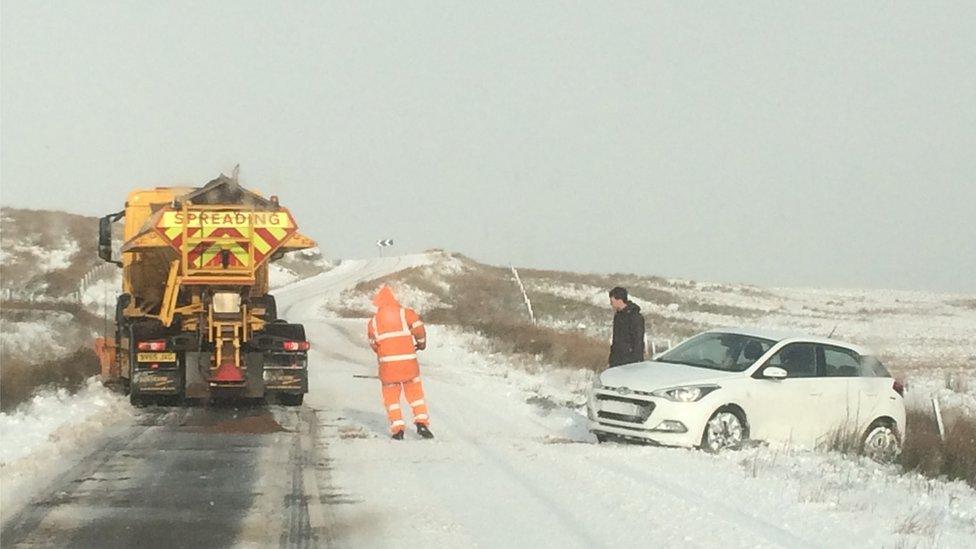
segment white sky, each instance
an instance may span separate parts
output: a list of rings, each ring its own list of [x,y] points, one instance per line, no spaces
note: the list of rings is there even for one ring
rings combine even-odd
[[[0,199],[3,205],[67,210],[96,216],[120,209],[126,192],[134,186],[201,184],[241,162],[243,183],[280,196],[303,228],[333,257],[374,255],[377,238],[395,238],[402,253],[440,246],[492,262],[598,272],[632,272],[770,284],[911,288],[975,292],[976,276],[976,3],[817,2],[595,3],[480,3],[164,2],[44,2],[3,0],[0,16]]]

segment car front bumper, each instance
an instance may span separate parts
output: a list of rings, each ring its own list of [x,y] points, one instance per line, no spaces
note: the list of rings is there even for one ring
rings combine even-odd
[[[703,430],[712,410],[707,397],[701,401],[688,403],[677,402],[643,393],[633,391],[623,396],[611,388],[600,388],[591,391],[588,401],[588,429],[595,434],[608,434],[667,446],[688,447],[700,446]],[[635,413],[627,413],[626,409],[629,404],[635,406]]]

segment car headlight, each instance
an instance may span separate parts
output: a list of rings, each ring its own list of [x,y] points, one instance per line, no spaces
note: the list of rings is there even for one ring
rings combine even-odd
[[[661,390],[653,392],[653,395],[677,402],[694,402],[699,400],[711,392],[720,388],[718,385],[697,385],[695,386],[684,386]]]

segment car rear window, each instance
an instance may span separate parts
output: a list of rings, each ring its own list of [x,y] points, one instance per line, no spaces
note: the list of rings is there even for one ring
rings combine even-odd
[[[890,373],[877,357],[871,356],[864,356],[861,361],[862,365],[861,372],[861,377],[891,377]]]

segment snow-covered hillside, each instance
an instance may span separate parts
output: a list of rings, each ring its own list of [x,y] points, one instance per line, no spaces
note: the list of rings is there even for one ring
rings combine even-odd
[[[921,407],[935,394],[947,405],[976,414],[976,296],[881,290],[845,290],[759,287],[739,284],[720,284],[630,275],[599,275],[518,269],[539,324],[560,331],[585,335],[604,342],[608,340],[611,315],[607,302],[607,288],[625,285],[648,319],[648,337],[659,350],[703,329],[725,326],[749,326],[826,334],[872,347],[895,374],[909,382],[911,401]],[[529,322],[526,310],[511,270],[482,264],[457,254],[435,253],[429,264],[365,283],[322,302],[323,312],[344,316],[366,316],[370,298],[379,283],[390,283],[407,304],[438,317],[463,314],[476,307],[472,315],[499,316]],[[489,288],[492,299],[458,305],[472,288]]]

